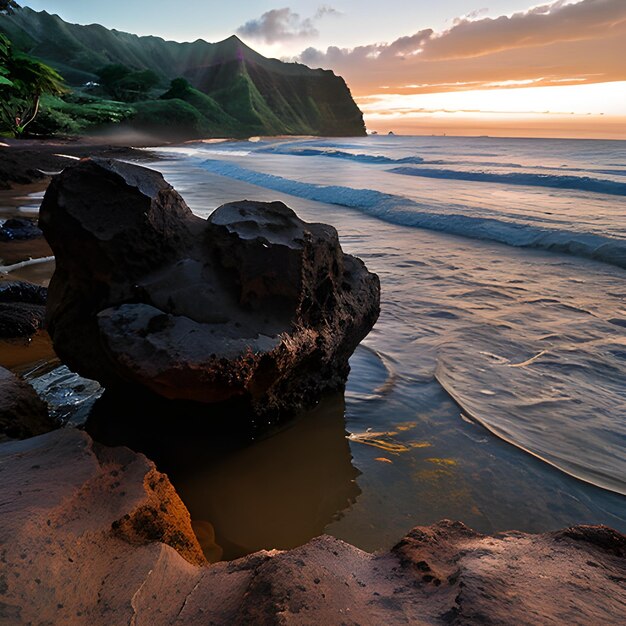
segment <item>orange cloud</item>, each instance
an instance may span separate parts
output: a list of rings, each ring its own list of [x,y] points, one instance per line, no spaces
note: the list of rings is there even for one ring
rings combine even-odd
[[[329,47],[325,52],[310,47],[300,55],[300,60],[310,66],[331,68],[344,75],[356,95],[371,94],[385,88],[400,93],[422,93],[481,88],[507,88],[526,83],[535,86],[626,80],[626,0],[583,0],[574,4],[560,0],[509,16],[474,19],[468,17],[457,19],[449,30],[437,34],[431,29],[424,29],[390,43],[379,43],[348,49]]]

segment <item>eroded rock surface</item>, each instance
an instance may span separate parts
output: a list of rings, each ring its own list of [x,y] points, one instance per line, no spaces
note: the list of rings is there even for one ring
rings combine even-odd
[[[429,527],[414,528],[393,550],[403,567],[411,571],[417,583],[430,589],[431,596],[448,608],[441,616],[454,624],[608,624],[620,624],[626,605],[626,536],[606,526],[577,526],[555,532],[535,535],[518,532],[509,532],[488,536],[475,532],[461,523],[446,520]]]
[[[40,225],[56,256],[56,271],[49,288],[47,321],[57,354],[74,370],[105,385],[139,384],[166,398],[211,403],[235,399],[247,401],[256,413],[290,411],[317,402],[322,392],[343,388],[349,370],[348,358],[375,323],[379,310],[379,281],[359,260],[342,252],[335,229],[326,225],[305,223],[283,203],[236,202],[219,207],[207,221],[193,215],[177,192],[155,171],[110,160],[90,159],[71,167],[53,179],[41,206]]]
[[[332,537],[322,536],[293,551],[262,551],[235,561],[205,566],[186,511],[168,481],[145,457],[124,448],[101,448],[85,434],[68,428],[25,441],[0,445],[0,625],[44,623],[86,625],[149,624],[159,626],[268,624],[378,626],[382,624],[514,624],[621,625],[626,604],[626,537],[603,526],[579,526],[539,536],[513,532],[483,536],[456,522],[443,521],[432,526],[415,528],[391,552],[373,556]]]
[[[34,389],[27,383],[5,368],[0,367],[0,442],[4,439],[22,439],[49,432],[56,427],[55,421],[49,416],[48,407],[38,396]]]
[[[47,293],[46,288],[22,281],[0,281],[0,338],[4,339],[8,338],[27,337],[37,332],[42,326],[45,316],[45,308]]]
[[[205,562],[190,525],[189,515],[167,479],[143,456],[124,448],[100,448],[87,435],[73,429],[65,429],[23,441],[0,445],[0,624],[128,624],[137,606],[134,596],[147,580],[152,585],[151,570],[158,579],[172,563],[175,584],[169,589],[170,578],[160,579],[159,600],[166,608],[185,587],[185,573],[190,572],[197,576],[197,565]]]

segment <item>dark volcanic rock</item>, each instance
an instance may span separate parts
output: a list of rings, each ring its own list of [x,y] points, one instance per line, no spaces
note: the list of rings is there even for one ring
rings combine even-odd
[[[8,338],[27,337],[34,334],[42,326],[45,315],[45,308],[47,293],[46,288],[21,281],[5,281],[0,283],[0,338]]]
[[[315,403],[322,392],[343,388],[349,369],[348,358],[376,321],[379,310],[379,280],[361,261],[342,252],[334,227],[305,223],[282,203],[235,202],[218,208],[207,221],[193,215],[177,192],[155,171],[110,160],[93,159],[80,162],[54,178],[41,205],[40,225],[56,256],[56,271],[50,284],[47,321],[57,354],[72,369],[109,387],[137,383],[166,398],[212,403],[234,399],[245,400],[257,413],[290,410]]]
[[[42,232],[33,221],[22,218],[12,218],[5,221],[0,228],[0,241],[26,240],[35,238],[41,236]]]
[[[5,303],[26,303],[45,306],[47,298],[47,288],[23,281],[2,281],[0,284],[0,302]]]
[[[49,416],[47,406],[37,395],[31,386],[6,369],[0,367],[0,441],[4,438],[22,439],[49,432],[56,427],[54,420]]]

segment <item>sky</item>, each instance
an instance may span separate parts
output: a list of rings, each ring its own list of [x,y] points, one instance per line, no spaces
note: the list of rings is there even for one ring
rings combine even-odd
[[[179,41],[218,41],[235,33],[261,54],[334,70],[346,80],[365,117],[368,129],[383,132],[434,134],[626,138],[626,0],[438,0],[331,0],[319,3],[296,0],[217,2],[206,0],[106,0],[26,0],[21,4],[60,15],[64,20],[85,24],[94,23],[138,34],[152,34]]]

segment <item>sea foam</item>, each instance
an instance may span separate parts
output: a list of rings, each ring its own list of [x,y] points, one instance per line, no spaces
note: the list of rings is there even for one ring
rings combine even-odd
[[[465,215],[458,213],[438,213],[428,210],[426,206],[405,197],[369,189],[358,189],[345,186],[312,184],[255,171],[227,161],[209,159],[201,161],[201,167],[214,173],[283,193],[319,202],[348,207],[394,224],[421,228],[483,240],[492,241],[518,247],[537,248],[590,258],[621,267],[626,269],[626,239],[619,239],[597,234],[539,227],[534,225],[511,222],[490,218]]]

